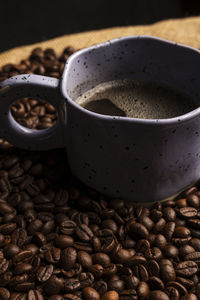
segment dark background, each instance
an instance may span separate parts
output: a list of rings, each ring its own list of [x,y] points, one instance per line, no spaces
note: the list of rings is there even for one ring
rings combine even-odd
[[[65,34],[96,29],[118,26],[150,24],[160,20],[172,18],[178,18],[195,15],[200,15],[200,1],[190,0],[81,0],[59,0],[55,1],[49,0],[37,0],[31,1],[27,0],[13,1],[7,1],[3,0],[1,4],[0,26],[1,32],[0,52],[13,47],[38,42]]]

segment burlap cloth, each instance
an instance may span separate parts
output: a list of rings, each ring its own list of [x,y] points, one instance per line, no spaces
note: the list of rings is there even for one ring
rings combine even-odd
[[[5,52],[0,55],[0,65],[3,65],[7,63],[19,63],[21,59],[28,57],[32,48],[39,46],[43,48],[51,47],[55,49],[59,55],[65,47],[69,45],[73,46],[76,50],[96,44],[105,41],[123,36],[136,35],[151,35],[163,38],[195,47],[200,49],[200,17],[191,17],[189,18],[178,19],[162,21],[156,23],[152,25],[138,26],[118,27],[75,34],[71,34],[31,45],[19,47]]]

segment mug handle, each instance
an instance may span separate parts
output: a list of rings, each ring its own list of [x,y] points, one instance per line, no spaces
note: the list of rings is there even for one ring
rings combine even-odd
[[[64,147],[63,127],[62,120],[63,114],[61,105],[64,100],[60,91],[60,81],[55,78],[45,76],[28,74],[21,74],[7,79],[0,83],[0,137],[5,139],[15,146],[21,148],[31,150],[46,150]],[[28,97],[39,98],[48,102],[54,106],[58,114],[57,124],[47,129],[35,130],[24,127],[15,121],[11,113],[10,108],[13,102],[24,97]]]

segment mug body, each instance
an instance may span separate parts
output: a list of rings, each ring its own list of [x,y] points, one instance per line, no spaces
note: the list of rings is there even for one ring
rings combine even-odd
[[[176,118],[152,120],[103,115],[89,111],[75,103],[76,98],[88,90],[103,82],[125,78],[150,81],[160,84],[164,84],[191,97],[196,101],[200,102],[200,58],[199,51],[192,48],[149,36],[133,36],[110,41],[105,43],[82,50],[72,55],[66,64],[61,85],[62,92],[65,98],[65,110],[64,126],[65,144],[69,162],[73,174],[86,184],[109,197],[119,197],[130,201],[143,203],[161,200],[172,196],[199,179],[200,169],[200,108]]]

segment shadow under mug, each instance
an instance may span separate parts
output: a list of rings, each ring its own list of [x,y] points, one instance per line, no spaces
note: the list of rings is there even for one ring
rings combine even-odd
[[[72,173],[83,182],[106,196],[121,198],[137,203],[151,202],[165,199],[172,196],[198,180],[200,176],[200,107],[181,116],[167,119],[141,119],[104,115],[92,112],[76,104],[74,100],[83,93],[100,83],[112,80],[130,78],[153,81],[159,84],[164,84],[192,97],[198,104],[200,100],[200,53],[197,49],[150,36],[131,36],[113,40],[78,51],[67,60],[61,80],[43,76],[26,74],[9,78],[0,84],[0,135],[17,147],[33,150],[45,150],[54,148],[65,147]],[[58,113],[58,123],[51,128],[43,130],[33,130],[23,127],[14,120],[10,111],[11,104],[17,99],[29,96],[46,100],[56,108]]]

